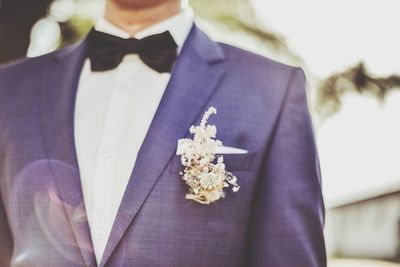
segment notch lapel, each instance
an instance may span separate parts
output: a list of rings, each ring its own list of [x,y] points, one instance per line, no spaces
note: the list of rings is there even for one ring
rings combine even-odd
[[[47,65],[42,78],[47,83],[41,87],[41,116],[42,132],[45,151],[49,160],[49,163],[58,192],[59,196],[62,201],[70,224],[76,239],[76,243],[84,259],[85,265],[90,266],[96,266],[96,263],[88,224],[85,211],[77,158],[75,149],[74,134],[74,116],[75,98],[80,74],[85,57],[86,46],[86,42],[84,41],[78,44],[60,51],[56,53],[52,61]]]
[[[163,172],[169,161],[176,151],[177,140],[187,135],[189,128],[202,114],[207,107],[207,102],[216,88],[224,74],[223,66],[224,58],[223,53],[218,44],[212,41],[194,25],[184,45],[172,74],[171,78],[138,154],[137,159],[116,217],[100,266],[104,266],[107,262],[148,195]]]

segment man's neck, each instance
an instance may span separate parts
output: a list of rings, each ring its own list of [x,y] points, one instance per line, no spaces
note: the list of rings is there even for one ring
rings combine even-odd
[[[147,28],[180,12],[181,8],[179,1],[167,1],[164,3],[157,6],[144,9],[125,9],[119,6],[111,1],[107,1],[106,4],[105,18],[110,22],[123,30],[128,33],[132,36],[146,28]]]

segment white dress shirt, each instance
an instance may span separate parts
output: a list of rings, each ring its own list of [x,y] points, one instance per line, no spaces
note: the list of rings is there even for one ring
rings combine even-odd
[[[170,77],[169,73],[159,73],[153,70],[143,63],[137,55],[127,55],[116,69],[103,72],[91,72],[89,59],[85,61],[80,78],[76,99],[74,123],[75,127],[75,139],[77,155],[80,171],[83,194],[97,262],[100,263],[105,248],[119,207],[141,146],[160,101]],[[169,30],[178,46],[179,52],[193,24],[190,10],[185,10],[180,13],[140,32],[134,37],[139,39],[149,35],[160,33]],[[130,38],[129,34],[101,18],[94,27],[98,31],[102,31],[123,38]]]

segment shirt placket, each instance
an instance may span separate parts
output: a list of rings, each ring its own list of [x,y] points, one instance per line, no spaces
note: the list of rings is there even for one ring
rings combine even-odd
[[[114,184],[116,179],[121,179],[121,177],[115,177],[115,170],[118,159],[118,140],[121,126],[124,122],[123,108],[121,98],[125,97],[122,89],[127,86],[128,77],[129,73],[126,72],[126,68],[122,67],[123,62],[117,69],[116,81],[113,87],[105,121],[102,135],[97,154],[97,159],[95,171],[93,214],[92,237],[94,241],[95,252],[98,257],[102,254],[106,245],[118,207],[115,207],[116,199],[123,196],[116,196],[119,192],[113,191]],[[130,76],[135,74],[135,68],[130,68]],[[128,66],[136,67],[136,64]]]

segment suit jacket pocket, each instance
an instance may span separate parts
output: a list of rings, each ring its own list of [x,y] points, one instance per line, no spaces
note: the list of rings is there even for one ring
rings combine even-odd
[[[246,154],[225,154],[221,155],[224,157],[224,162],[226,166],[226,170],[230,172],[239,171],[246,171],[250,169],[252,164],[253,158],[255,153],[254,152],[250,152]],[[175,173],[173,172],[178,172],[183,170],[183,167],[181,161],[181,155],[174,155],[170,162],[169,171]]]

